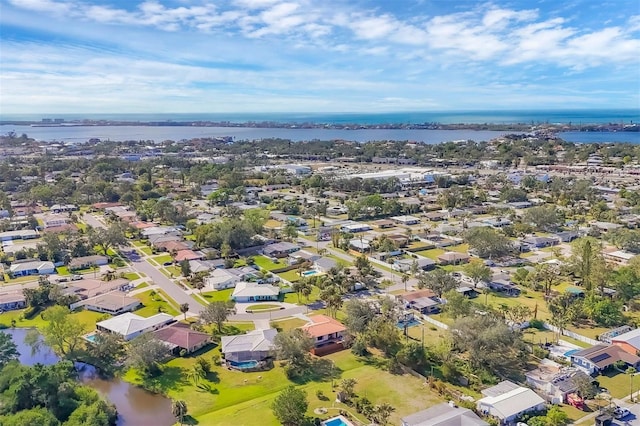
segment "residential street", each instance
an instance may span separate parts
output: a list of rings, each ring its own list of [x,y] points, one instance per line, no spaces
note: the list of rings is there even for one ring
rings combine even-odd
[[[130,267],[133,271],[144,274],[152,280],[154,284],[158,286],[178,304],[189,303],[189,313],[196,315],[203,311],[203,306],[186,293],[183,289],[163,274],[155,267],[148,262],[141,258],[137,251],[131,247],[122,246],[119,251],[131,262]]]
[[[142,258],[136,249],[130,246],[120,246],[120,251],[130,262],[130,269],[135,272],[143,273],[148,277],[170,297],[178,304],[189,303],[189,314],[196,315],[203,311],[203,306],[186,293],[183,289],[159,271],[158,269]],[[83,219],[87,224],[96,227],[106,227],[105,224],[93,215],[89,214],[84,214]]]

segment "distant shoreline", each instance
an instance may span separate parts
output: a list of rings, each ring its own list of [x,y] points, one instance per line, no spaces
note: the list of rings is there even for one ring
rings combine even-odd
[[[534,123],[530,124],[520,123],[457,123],[453,124],[433,123],[412,124],[394,123],[378,123],[370,124],[348,123],[335,123],[331,124],[323,123],[306,122],[302,123],[294,122],[264,121],[260,122],[251,121],[243,122],[215,121],[132,121],[110,120],[89,120],[85,119],[55,122],[8,120],[0,120],[0,125],[6,125],[29,126],[34,128],[47,127],[63,128],[80,127],[128,126],[135,127],[198,127],[276,129],[320,129],[353,130],[381,129],[390,130],[482,130],[520,132],[528,132],[535,128],[539,130],[543,129],[552,132],[581,131],[588,132],[640,132],[640,126],[636,123],[632,124],[618,123],[571,124],[567,123]]]

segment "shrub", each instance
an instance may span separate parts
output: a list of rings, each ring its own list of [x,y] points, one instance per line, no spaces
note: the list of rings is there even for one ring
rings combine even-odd
[[[543,359],[549,356],[550,352],[550,351],[543,348],[537,345],[533,345],[533,355],[539,359]]]
[[[221,365],[221,355],[217,353],[214,353],[211,358],[214,365],[218,366]]]
[[[210,361],[202,357],[198,357],[196,361],[196,363],[201,369],[205,374],[209,374],[211,371],[212,365]]]
[[[544,328],[543,321],[538,319],[533,319],[529,321],[529,327],[532,328],[539,330],[544,330]]]

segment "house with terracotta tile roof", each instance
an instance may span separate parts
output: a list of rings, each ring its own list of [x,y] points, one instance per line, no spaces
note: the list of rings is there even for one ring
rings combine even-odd
[[[310,317],[311,321],[300,328],[306,332],[314,340],[314,348],[310,351],[314,354],[319,356],[335,352],[344,349],[344,336],[346,332],[346,327],[338,321],[325,315],[315,315]]]
[[[187,249],[185,250],[180,250],[176,253],[175,260],[177,262],[181,262],[185,260],[189,261],[194,260],[200,260],[204,258],[204,257],[202,253],[195,252],[192,250]]]
[[[192,353],[204,347],[212,342],[212,338],[210,334],[194,330],[193,330],[186,324],[177,322],[154,332],[154,336],[168,345],[174,354],[179,354],[184,350],[188,353]]]

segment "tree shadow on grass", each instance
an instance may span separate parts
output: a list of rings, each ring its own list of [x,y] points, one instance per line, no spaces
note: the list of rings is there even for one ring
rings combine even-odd
[[[301,385],[312,381],[315,382],[325,382],[330,380],[339,378],[341,376],[342,370],[336,366],[334,363],[327,359],[318,358],[316,359],[312,359],[309,365],[302,370],[296,370],[291,366],[285,367],[293,370],[291,375],[288,374],[289,379],[294,383]]]
[[[198,420],[191,416],[192,415],[187,415],[183,418],[182,423],[182,424],[187,425],[195,425],[199,424]]]
[[[189,382],[183,368],[175,366],[164,366],[162,373],[154,377],[143,377],[141,385],[146,389],[156,393],[166,394],[170,391],[181,391]]]
[[[219,390],[217,388],[213,388],[211,384],[209,383],[199,383],[195,386],[197,387],[197,392],[204,393],[208,393],[213,395],[217,395],[219,394]]]
[[[389,360],[371,355],[366,356],[358,356],[358,360],[364,363],[365,365],[374,367],[378,369],[388,370],[389,364]]]
[[[214,383],[216,383],[216,384],[220,382],[220,380],[218,372],[214,371],[209,371],[211,372],[207,373],[205,377],[207,381]]]

